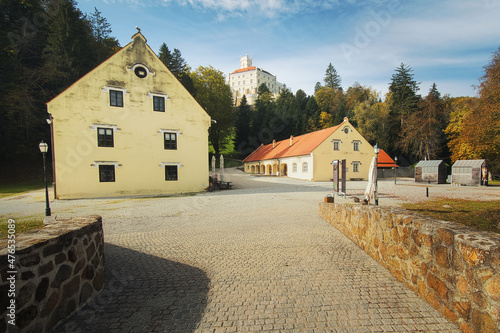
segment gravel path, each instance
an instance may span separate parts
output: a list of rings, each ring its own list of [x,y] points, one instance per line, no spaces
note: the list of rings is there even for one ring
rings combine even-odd
[[[95,300],[54,332],[225,332],[248,331],[339,332],[394,332],[411,331],[458,332],[456,327],[444,319],[430,306],[401,284],[387,271],[333,227],[318,216],[318,204],[331,189],[331,184],[272,177],[250,176],[233,169],[227,175],[236,186],[231,190],[176,197],[99,199],[54,201],[51,210],[58,216],[70,216],[95,214],[102,215],[105,241],[106,277],[105,288]],[[0,200],[1,213],[10,216],[35,214],[44,211],[43,190]],[[409,197],[416,198],[426,189],[406,180],[394,187],[393,181],[382,180],[380,184],[380,205],[399,204]],[[498,189],[467,187],[467,195],[499,199]],[[431,195],[466,195],[456,188],[431,185]],[[367,182],[350,182],[347,194],[362,195]]]

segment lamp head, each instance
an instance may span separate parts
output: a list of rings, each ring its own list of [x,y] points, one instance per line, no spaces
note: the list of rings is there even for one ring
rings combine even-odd
[[[378,143],[376,143],[374,147],[374,150],[375,154],[379,154],[380,150],[379,145],[378,147]]]
[[[40,152],[42,153],[46,153],[48,151],[48,147],[47,143],[46,143],[42,140],[39,145]]]

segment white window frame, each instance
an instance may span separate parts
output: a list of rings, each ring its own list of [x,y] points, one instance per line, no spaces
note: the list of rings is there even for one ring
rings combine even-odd
[[[361,147],[359,147],[362,142],[358,140],[354,140],[352,141],[353,147],[353,151],[358,151],[360,150],[359,148]]]
[[[352,167],[353,165],[353,171],[351,172],[359,172],[359,166],[363,164],[359,161],[354,161],[352,162],[351,163]]]

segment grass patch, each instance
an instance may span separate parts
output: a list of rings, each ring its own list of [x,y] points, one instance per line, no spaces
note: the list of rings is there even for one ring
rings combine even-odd
[[[26,232],[30,230],[40,229],[44,227],[43,221],[44,217],[42,214],[38,216],[28,216],[24,217],[14,218],[15,222],[15,227],[16,235]],[[6,238],[8,235],[8,223],[9,217],[3,215],[0,220],[0,238]]]
[[[4,183],[0,184],[0,198],[12,196],[21,193],[34,190],[42,189],[45,185],[43,181],[24,181],[26,182]]]
[[[500,233],[500,230],[497,225],[500,221],[500,201],[472,201],[457,199],[438,199],[412,204],[404,204],[403,208],[413,211],[422,215],[429,216],[437,219],[460,223],[480,230]]]

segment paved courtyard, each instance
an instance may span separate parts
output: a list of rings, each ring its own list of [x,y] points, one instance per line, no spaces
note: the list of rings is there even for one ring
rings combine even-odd
[[[445,319],[430,306],[390,275],[388,271],[376,262],[332,226],[318,216],[318,204],[331,187],[330,183],[307,182],[283,178],[249,176],[233,169],[228,175],[235,185],[232,190],[177,197],[101,199],[57,201],[52,203],[53,213],[60,216],[97,214],[103,216],[105,247],[106,280],[104,289],[95,300],[53,332],[228,332],[251,331],[310,332],[458,332],[457,327]],[[13,202],[29,210],[38,205],[43,209],[43,191],[41,202],[35,193],[33,197],[2,199],[3,215],[14,208]],[[382,186],[381,205],[398,199]]]

